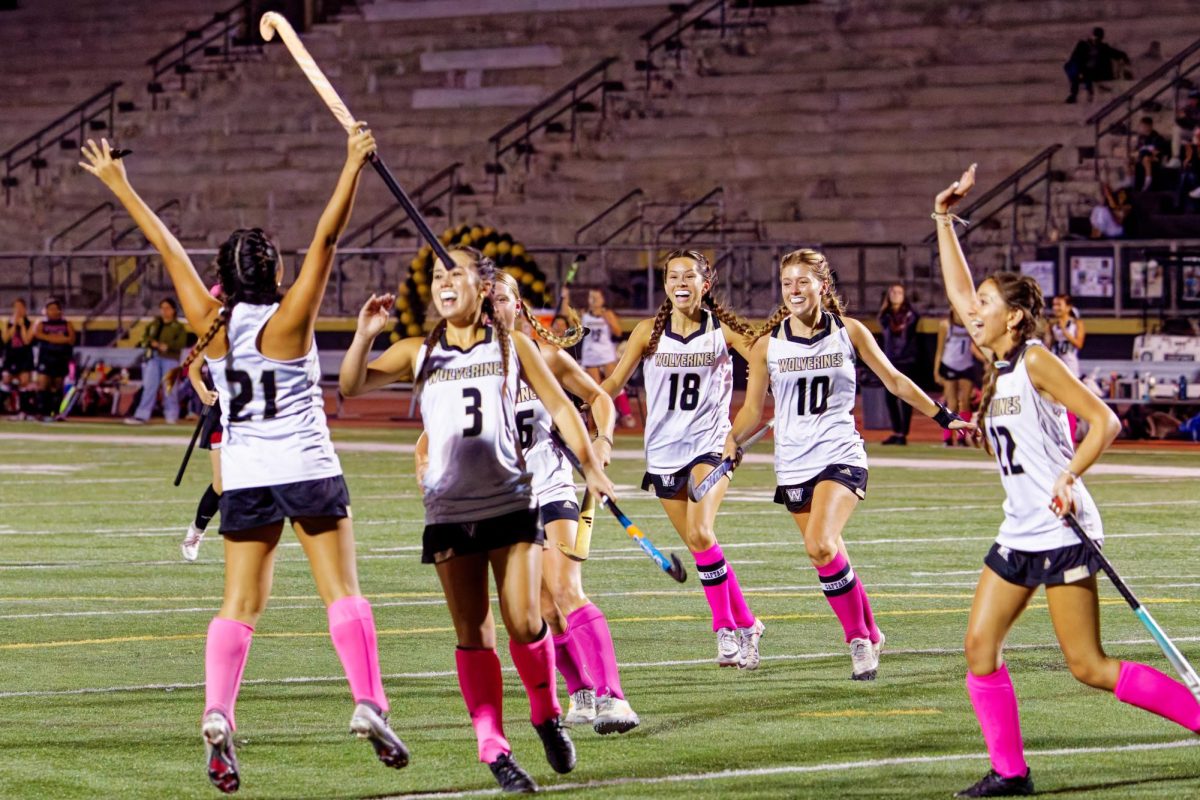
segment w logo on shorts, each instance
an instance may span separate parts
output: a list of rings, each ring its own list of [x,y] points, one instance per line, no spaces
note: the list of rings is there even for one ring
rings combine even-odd
[[[804,488],[788,488],[786,491],[789,501],[793,503],[798,503],[803,502],[805,493]]]
[[[664,488],[672,488],[675,484],[675,475],[671,474],[659,476],[659,480]]]

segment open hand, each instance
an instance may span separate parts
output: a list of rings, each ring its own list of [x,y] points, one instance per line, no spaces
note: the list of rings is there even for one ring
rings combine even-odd
[[[372,294],[359,312],[357,324],[357,333],[373,338],[383,331],[389,321],[392,309],[395,303],[395,295],[390,293],[379,295]]]
[[[111,189],[127,182],[125,168],[121,160],[113,158],[111,148],[106,138],[102,138],[99,146],[91,139],[87,139],[87,146],[80,149],[86,160],[78,163],[81,167],[98,178]]]
[[[935,212],[944,213],[959,201],[964,198],[974,185],[977,164],[972,163],[963,173],[961,177],[936,196],[935,201]]]

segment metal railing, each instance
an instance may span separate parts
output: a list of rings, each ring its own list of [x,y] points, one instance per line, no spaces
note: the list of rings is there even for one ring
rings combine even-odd
[[[715,27],[721,38],[725,37],[727,0],[696,0],[685,7],[679,9],[641,35],[640,39],[645,43],[644,58],[635,64],[636,69],[645,73],[645,91],[649,92],[652,87],[654,74],[661,69],[654,61],[655,54],[661,50],[674,60],[677,69],[682,67],[682,54],[684,50],[682,36],[687,30]],[[709,17],[716,12],[717,21],[714,26]]]
[[[177,77],[179,90],[186,90],[188,76],[195,71],[195,59],[220,58],[229,61],[233,55],[249,51],[261,52],[260,46],[248,44],[254,38],[240,39],[249,28],[251,5],[250,0],[240,0],[237,4],[214,14],[211,20],[199,28],[188,30],[181,39],[168,46],[146,61],[146,65],[151,69],[151,78],[146,87],[152,98],[152,108],[158,109],[158,96],[166,91],[162,78],[169,73]]]
[[[642,188],[635,188],[613,203],[575,231],[574,238],[575,243],[580,243],[583,234],[595,227],[620,209],[626,206],[633,200],[645,196]],[[642,212],[640,206],[633,216],[628,218],[615,229],[602,237],[597,244],[603,245],[609,243],[618,236],[642,220]]]
[[[455,199],[464,186],[458,179],[463,162],[454,162],[440,170],[414,189],[409,195],[416,206],[425,216],[446,216],[448,228],[454,226],[455,213],[454,208]],[[347,247],[369,248],[388,235],[395,236],[398,229],[408,217],[401,206],[397,204],[385,209],[349,233],[342,237],[341,244]],[[445,200],[448,209],[435,209],[434,204]],[[440,186],[434,194],[425,195]]]
[[[702,233],[709,231],[719,232],[724,215],[723,186],[717,186],[698,199],[686,205],[673,217],[655,231],[654,241],[658,244],[670,230],[670,235],[679,244],[687,243],[694,240]],[[716,207],[709,219],[703,222],[696,228],[681,231],[681,227],[685,220],[699,210],[708,207]]]
[[[1175,108],[1179,107],[1179,99],[1182,91],[1193,88],[1188,76],[1200,69],[1200,39],[1185,48],[1133,86],[1107,104],[1087,119],[1085,124],[1094,126],[1095,172],[1098,181],[1101,176],[1101,140],[1110,134],[1119,133],[1125,135],[1125,153],[1127,159],[1132,156],[1134,134],[1133,127],[1129,124],[1132,117],[1141,111],[1158,110],[1159,98],[1169,92],[1173,93],[1172,102]]]
[[[89,135],[104,131],[112,132],[114,126],[115,92],[123,83],[114,82],[75,106],[65,113],[4,152],[0,157],[4,164],[5,173],[0,182],[4,187],[6,204],[11,203],[11,190],[21,182],[13,173],[27,164],[35,171],[35,185],[40,185],[40,172],[48,166],[44,151],[57,145],[59,149],[76,153]]]
[[[493,193],[498,195],[500,176],[505,171],[500,157],[512,150],[524,156],[525,169],[528,170],[534,149],[531,142],[532,135],[543,130],[561,133],[569,132],[571,141],[575,141],[579,113],[598,113],[604,118],[607,111],[607,97],[610,92],[624,90],[622,82],[609,80],[608,71],[619,59],[610,56],[600,61],[489,137],[488,142],[493,152],[492,162],[487,165],[487,171],[493,175]],[[599,104],[591,103],[590,98],[599,93]],[[559,118],[568,115],[568,121],[565,125]]]

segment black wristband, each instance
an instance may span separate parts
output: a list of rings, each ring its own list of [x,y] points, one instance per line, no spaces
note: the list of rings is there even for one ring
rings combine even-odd
[[[957,413],[950,411],[943,403],[936,403],[939,411],[933,416],[933,420],[943,429],[949,429],[953,421],[962,421],[962,419]]]

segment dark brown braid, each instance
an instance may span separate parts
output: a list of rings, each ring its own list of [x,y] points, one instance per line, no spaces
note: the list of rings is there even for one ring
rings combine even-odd
[[[653,325],[651,334],[643,354],[643,358],[649,357],[655,354],[661,337],[671,313],[673,306],[669,297],[662,302],[653,320]]]
[[[1002,298],[1010,310],[1020,310],[1021,318],[1013,330],[1014,352],[1027,340],[1034,337],[1042,322],[1044,307],[1044,299],[1039,284],[1030,276],[1001,271],[989,275],[985,280],[995,284]],[[979,412],[980,417],[986,420],[989,416],[990,405],[995,393],[998,371],[995,363],[988,363]],[[990,455],[993,451],[986,434],[983,438],[984,448]],[[999,359],[1010,354],[995,354]]]
[[[209,328],[198,340],[181,365],[181,374],[186,377],[191,364],[199,357],[219,331],[226,324],[229,311],[225,306],[219,310],[218,315]]]
[[[445,319],[440,319],[424,340],[426,355],[414,380],[414,394],[419,395],[421,391],[428,372],[432,352],[446,329],[447,323]]]
[[[715,300],[710,289],[703,297],[703,302],[718,320],[735,332],[748,338],[756,331],[753,326]]]

